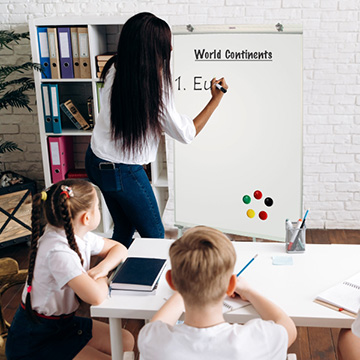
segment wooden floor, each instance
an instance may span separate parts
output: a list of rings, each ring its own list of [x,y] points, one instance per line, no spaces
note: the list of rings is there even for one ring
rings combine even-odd
[[[337,360],[336,350],[337,338],[339,330],[335,329],[298,327],[298,338],[288,352],[297,353],[297,360]],[[352,230],[307,230],[306,239],[307,243],[320,244],[360,244],[360,231]],[[22,287],[19,285],[12,288],[7,291],[2,298],[2,302],[5,318],[10,322],[19,304]],[[18,261],[20,269],[27,268],[28,258],[28,247],[26,243],[20,244],[0,249],[0,258],[7,257],[12,257]],[[136,338],[139,331],[143,325],[143,321],[138,320],[124,319],[123,326],[133,333]],[[89,316],[89,308],[86,306],[82,306],[79,311],[79,315]],[[237,241],[248,241],[251,239],[238,236],[229,235],[230,238]],[[166,238],[176,238],[177,232],[167,232]],[[137,348],[135,350],[138,359]]]

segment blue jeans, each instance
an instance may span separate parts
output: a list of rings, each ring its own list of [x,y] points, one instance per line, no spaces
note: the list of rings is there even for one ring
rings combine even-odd
[[[141,237],[154,238],[164,238],[164,228],[161,219],[156,199],[145,171],[141,165],[133,165],[118,163],[111,163],[98,157],[94,154],[89,145],[86,155],[85,163],[88,176],[91,181],[99,187],[103,195],[114,222],[114,229],[112,238],[122,243],[128,248],[131,244],[134,232],[137,230]]]

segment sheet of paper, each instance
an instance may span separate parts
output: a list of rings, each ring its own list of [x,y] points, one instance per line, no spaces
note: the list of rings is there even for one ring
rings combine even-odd
[[[239,297],[233,298],[226,296],[223,303],[223,313],[225,313],[236,310],[237,309],[250,305],[250,303],[246,301],[241,300]]]
[[[290,256],[286,256],[286,255],[284,256],[273,256],[272,259],[272,264],[275,265],[293,265],[293,258]]]
[[[360,274],[357,274],[344,281],[326,290],[319,294],[316,298],[317,299],[335,306],[349,311],[356,314],[360,307]]]

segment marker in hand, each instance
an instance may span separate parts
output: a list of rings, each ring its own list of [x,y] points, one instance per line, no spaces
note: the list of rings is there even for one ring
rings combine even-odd
[[[228,91],[226,89],[222,87],[219,83],[216,83],[215,85],[217,89],[221,90],[224,94],[225,93]]]

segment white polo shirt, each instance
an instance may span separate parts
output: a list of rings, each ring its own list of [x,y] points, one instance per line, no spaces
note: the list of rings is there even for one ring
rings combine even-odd
[[[133,155],[128,155],[123,153],[111,138],[110,115],[110,107],[111,89],[115,75],[115,68],[113,65],[108,71],[103,88],[101,92],[101,110],[94,127],[91,140],[91,146],[92,150],[96,156],[107,161],[118,163],[143,165],[154,161],[155,159],[160,139],[155,139],[154,136],[150,136],[146,144],[143,148],[141,152],[137,152]],[[160,119],[163,131],[174,139],[186,144],[191,142],[194,138],[196,134],[196,130],[192,119],[188,116],[179,114],[176,110],[172,92],[167,96],[163,94],[164,112]]]
[[[221,359],[242,360],[282,360],[286,359],[288,340],[288,334],[283,326],[276,324],[272,321],[266,321],[259,319],[254,319],[243,325],[224,323],[207,328],[197,328],[186,325],[186,324],[171,326],[160,321],[156,321],[145,325],[140,331],[138,339],[138,345],[141,360],[155,360],[159,359],[174,360],[192,359],[201,360],[217,360]]]
[[[90,259],[92,255],[97,255],[102,251],[104,244],[104,239],[96,234],[89,232],[82,238],[75,236],[78,247],[84,261],[83,266],[78,255],[69,246],[64,230],[48,225],[47,225],[43,236],[39,239],[38,248],[35,264],[31,295],[32,308],[39,313],[47,316],[69,314],[77,310],[79,304],[74,291],[66,284],[72,279],[88,271],[90,267]],[[22,301],[25,303],[27,292],[27,286],[25,285],[22,296]]]

